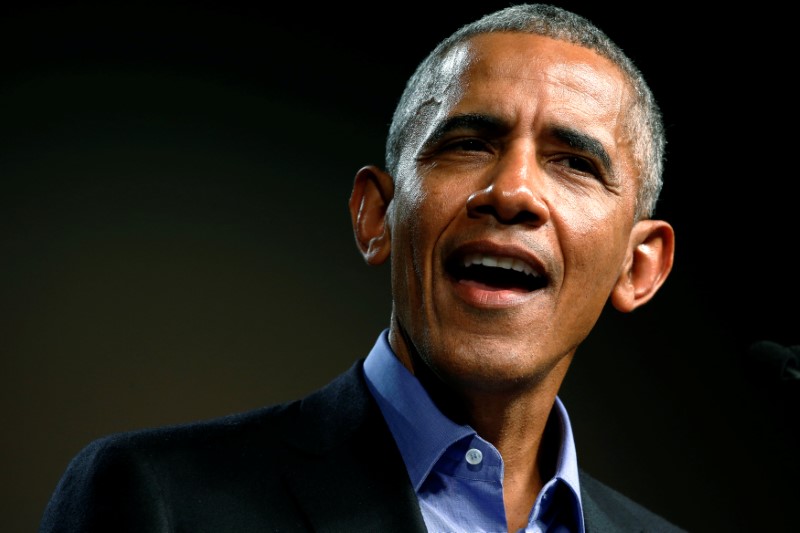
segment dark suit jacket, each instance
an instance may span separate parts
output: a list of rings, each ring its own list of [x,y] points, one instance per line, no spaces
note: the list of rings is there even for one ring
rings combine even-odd
[[[305,531],[336,532],[410,533],[426,531],[417,500],[394,440],[366,386],[360,361],[328,385],[303,399],[204,422],[111,435],[91,443],[72,460],[54,492],[41,521],[40,533],[126,533],[130,532],[211,533],[300,532]],[[587,532],[678,532],[671,524],[582,472],[580,481]]]

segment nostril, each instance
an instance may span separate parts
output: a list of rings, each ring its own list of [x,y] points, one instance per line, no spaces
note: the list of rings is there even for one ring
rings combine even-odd
[[[486,204],[475,206],[471,209],[468,209],[470,215],[475,217],[485,215],[497,217],[497,213],[493,206]]]
[[[505,220],[500,219],[501,222],[512,225],[515,224],[533,224],[539,222],[539,217],[532,212],[528,211],[520,211],[514,216],[509,220]]]
[[[492,203],[484,203],[477,205],[468,205],[468,215],[473,218],[478,218],[482,216],[489,216],[495,218],[499,223],[512,225],[517,224],[533,224],[538,222],[540,217],[532,211],[515,209],[511,210],[499,211]]]

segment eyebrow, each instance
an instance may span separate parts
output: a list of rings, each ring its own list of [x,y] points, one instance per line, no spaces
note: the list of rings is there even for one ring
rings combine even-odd
[[[435,128],[425,144],[436,143],[449,133],[456,130],[465,129],[492,134],[497,134],[508,129],[508,126],[499,118],[488,115],[471,113],[469,114],[463,114],[450,117]]]
[[[452,131],[466,129],[484,133],[498,135],[510,128],[504,121],[494,116],[477,113],[469,113],[450,117],[435,128],[425,144],[435,144]],[[548,132],[551,136],[570,147],[593,156],[601,162],[606,172],[612,173],[612,162],[610,156],[600,141],[593,137],[569,127],[556,125],[548,128]]]
[[[549,133],[555,138],[572,148],[589,154],[600,160],[606,171],[612,173],[612,165],[611,158],[601,143],[596,139],[592,137],[574,129],[562,126],[554,126],[549,129]]]

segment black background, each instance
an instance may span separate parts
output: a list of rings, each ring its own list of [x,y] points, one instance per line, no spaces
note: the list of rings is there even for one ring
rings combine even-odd
[[[0,448],[4,531],[34,531],[49,495],[71,456],[90,440],[111,432],[207,418],[300,396],[321,385],[367,353],[389,314],[388,268],[368,269],[354,246],[346,205],[352,178],[360,165],[382,162],[384,134],[405,80],[428,50],[457,27],[506,2],[294,5],[168,1],[159,3],[37,2],[2,8],[0,110],[0,389],[4,427]],[[677,228],[675,271],[652,303],[627,316],[609,312],[578,353],[561,395],[572,415],[580,462],[586,469],[691,531],[791,531],[796,491],[799,402],[786,396],[776,376],[764,379],[746,349],[758,339],[798,345],[797,202],[795,51],[791,19],[773,11],[704,10],[674,5],[561,2],[604,28],[640,66],[661,104],[669,132],[666,184],[658,213]]]

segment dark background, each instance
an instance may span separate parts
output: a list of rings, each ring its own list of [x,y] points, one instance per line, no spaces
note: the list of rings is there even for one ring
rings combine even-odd
[[[507,2],[292,5],[169,1],[156,3],[38,2],[0,9],[0,380],[3,427],[0,465],[3,532],[34,531],[46,502],[69,459],[90,440],[111,432],[214,417],[304,395],[363,357],[389,320],[388,268],[368,269],[355,249],[346,204],[354,174],[362,164],[382,163],[383,137],[406,78],[426,52],[458,26]],[[667,3],[611,6],[595,2],[561,2],[599,24],[640,66],[662,105],[669,137],[666,183],[658,214],[677,228],[677,252],[674,273],[652,303],[628,316],[609,312],[579,352],[561,393],[573,419],[580,462],[586,469],[691,531],[791,531],[798,496],[797,437],[800,403],[748,356],[748,346],[759,339],[798,345],[797,233],[796,86],[789,73],[797,61],[789,17],[751,10],[701,12]]]

